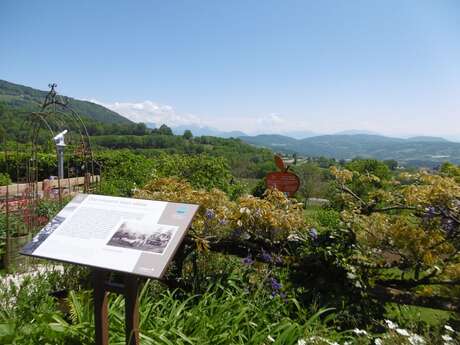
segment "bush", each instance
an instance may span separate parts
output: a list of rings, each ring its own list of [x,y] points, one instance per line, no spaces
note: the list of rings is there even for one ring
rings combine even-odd
[[[0,173],[0,186],[3,186],[11,184],[12,180],[11,182],[10,176],[6,173]]]
[[[240,235],[249,236],[254,239],[259,238],[269,241],[285,239],[292,233],[305,229],[305,223],[302,211],[302,205],[290,200],[282,193],[276,190],[267,190],[263,199],[251,196],[243,196],[232,202],[225,193],[217,189],[209,191],[202,189],[194,190],[190,183],[173,178],[161,178],[152,181],[136,193],[135,197],[147,199],[192,203],[201,205],[198,215],[194,220],[192,227],[196,234],[205,235],[213,235],[223,239],[237,229]]]

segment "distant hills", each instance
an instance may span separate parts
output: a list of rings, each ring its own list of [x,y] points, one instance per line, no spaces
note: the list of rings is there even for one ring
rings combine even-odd
[[[241,131],[221,131],[217,129],[208,126],[186,125],[180,126],[172,127],[173,132],[178,135],[183,133],[186,129],[191,130],[194,136],[212,136],[226,138],[231,138],[231,137],[235,138],[247,135]]]
[[[280,135],[268,135],[246,136],[239,137],[244,141],[257,146],[269,148],[276,152],[291,153],[297,153],[306,156],[321,156],[339,159],[352,159],[357,157],[368,158],[374,158],[382,160],[395,159],[402,165],[413,166],[426,166],[431,167],[436,166],[445,161],[450,161],[460,165],[460,143],[451,142],[443,138],[431,137],[415,137],[407,139],[395,138],[378,135],[360,134],[340,135],[323,135],[302,139],[297,139]]]
[[[186,129],[191,130],[194,136],[211,136],[227,138],[239,138],[245,142],[254,145],[271,149],[276,152],[291,153],[297,153],[306,156],[321,156],[339,159],[352,159],[358,157],[369,157],[383,160],[394,159],[403,165],[411,166],[436,166],[445,161],[449,161],[460,164],[460,143],[449,141],[443,138],[424,136],[418,136],[406,139],[383,136],[373,132],[357,130],[350,130],[328,135],[321,135],[308,131],[296,131],[290,132],[286,135],[272,134],[264,134],[253,136],[249,136],[240,131],[223,131],[206,126],[192,125],[172,127],[173,133],[181,135]],[[48,91],[43,91],[2,80],[0,80],[0,101],[14,108],[39,109]],[[87,101],[78,100],[67,96],[62,96],[72,108],[82,115],[104,123],[132,124],[133,122],[119,114],[100,105]],[[147,127],[156,128],[155,124],[148,122]]]
[[[4,80],[0,80],[0,102],[4,102],[9,106],[15,108],[23,108],[39,110],[48,92],[17,84],[12,83]],[[67,96],[62,96],[64,100],[68,101],[69,106],[74,110],[81,115],[86,116],[99,121],[107,123],[131,123],[133,122],[117,113],[97,104],[87,101],[78,100]]]

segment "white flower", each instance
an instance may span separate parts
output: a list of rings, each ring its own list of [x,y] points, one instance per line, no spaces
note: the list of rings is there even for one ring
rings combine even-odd
[[[245,207],[241,207],[243,208],[240,208],[240,213],[242,214],[244,213],[249,214],[251,213],[249,209],[250,208]]]
[[[399,334],[403,336],[409,337],[410,335],[410,334],[406,329],[402,329],[398,328],[397,327],[396,332]]]
[[[386,323],[389,329],[395,329],[399,326],[398,325],[390,320],[385,320]]]
[[[242,222],[243,221],[239,220],[238,219],[237,224],[240,228],[242,226]]]
[[[297,343],[297,345],[307,345],[306,341],[303,339],[299,339]]]
[[[360,330],[362,329],[355,328],[354,330],[353,328],[353,332],[358,335],[365,335],[369,334],[364,330]]]
[[[444,326],[444,327],[447,331],[451,332],[455,332],[453,328],[451,326],[447,325]]]
[[[330,345],[341,345],[336,342],[332,342],[327,339],[320,336],[312,336],[307,339],[311,341],[318,340],[322,341]]]
[[[382,339],[378,338],[377,337],[374,341],[374,344],[377,345],[383,345],[383,343]]]
[[[412,334],[408,339],[411,345],[421,345],[425,344],[425,342],[424,338],[419,335],[415,334]]]
[[[297,235],[298,234],[293,233],[289,235],[287,239],[290,241],[298,241],[302,239]]]
[[[274,342],[275,342],[275,340],[270,334],[267,338],[269,341]]]
[[[356,275],[352,273],[348,272],[347,271],[346,277],[347,275],[347,278],[352,280],[356,278]]]
[[[441,338],[445,341],[448,342],[450,342],[454,339],[452,337],[446,334],[444,336],[443,334]]]

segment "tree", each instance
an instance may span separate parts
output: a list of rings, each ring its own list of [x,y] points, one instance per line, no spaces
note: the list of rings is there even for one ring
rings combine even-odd
[[[158,134],[167,135],[168,135],[172,136],[173,134],[172,129],[166,125],[164,124],[162,124],[157,131]]]
[[[460,185],[451,177],[424,173],[410,174],[402,174],[395,179],[387,182],[385,189],[375,187],[374,180],[381,180],[375,175],[367,174],[359,180],[363,185],[367,184],[372,186],[360,189],[366,192],[359,195],[353,189],[355,176],[364,176],[359,173],[344,169],[331,168],[331,171],[335,177],[340,194],[343,199],[342,222],[355,240],[355,276],[361,279],[360,283],[366,285],[371,295],[384,301],[415,305],[454,311],[460,311],[460,296],[458,288],[460,284]]]
[[[189,130],[185,130],[183,134],[183,138],[187,140],[189,140],[193,138],[193,135],[191,131]]]
[[[447,162],[444,162],[440,168],[440,171],[443,175],[448,176],[453,178],[458,182],[460,183],[460,166]]]
[[[380,179],[385,179],[389,178],[390,174],[390,170],[388,166],[383,162],[373,159],[356,159],[346,165],[346,168],[350,170],[358,172],[362,174],[371,174],[376,176]]]
[[[385,160],[384,162],[388,167],[390,170],[395,171],[398,166],[398,162],[396,160],[392,159],[390,160]]]
[[[300,186],[299,190],[297,194],[306,200],[311,197],[324,198],[326,197],[331,181],[330,173],[327,169],[321,168],[317,165],[312,163],[305,163],[293,167],[292,169],[297,176],[299,177],[300,181]]]
[[[135,135],[143,135],[147,134],[148,130],[146,124],[144,123],[137,123],[133,131]]]

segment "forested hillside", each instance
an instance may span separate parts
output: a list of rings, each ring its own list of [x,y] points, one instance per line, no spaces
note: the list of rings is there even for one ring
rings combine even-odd
[[[0,101],[6,104],[12,108],[18,109],[39,110],[48,92],[17,84],[12,83],[4,80],[0,80]],[[78,100],[70,97],[63,96],[63,99],[78,113],[83,116],[106,123],[120,123],[129,124],[131,121],[115,112],[108,109],[100,105],[87,101]]]
[[[199,137],[194,137],[192,132],[187,130],[181,135],[174,135],[171,129],[165,125],[152,129],[147,128],[143,123],[106,123],[82,116],[91,139],[91,143],[94,150],[101,151],[119,149],[129,149],[139,155],[147,157],[154,157],[161,153],[178,154],[203,154],[215,157],[224,157],[235,176],[246,178],[262,178],[267,172],[275,169],[270,150],[256,147],[246,143],[239,139],[210,137],[205,136]],[[0,102],[0,140],[12,143],[16,142],[24,144],[31,140],[30,126],[24,123],[27,113],[17,109],[7,104]],[[39,133],[38,142],[52,155],[54,148],[50,143],[51,137],[44,125]],[[70,136],[72,134],[72,123],[69,123]],[[15,147],[11,143],[10,147]]]
[[[417,137],[406,139],[388,137],[377,135],[354,134],[356,135],[325,135],[312,137],[300,140],[284,136],[274,135],[243,136],[241,139],[248,143],[282,152],[291,153],[296,153],[307,156],[321,156],[339,159],[352,159],[357,157],[368,158],[373,158],[382,160],[395,159],[402,165],[415,166],[427,166],[429,167],[438,166],[445,161],[450,161],[454,163],[460,163],[460,143],[451,142],[441,138],[425,137]]]

